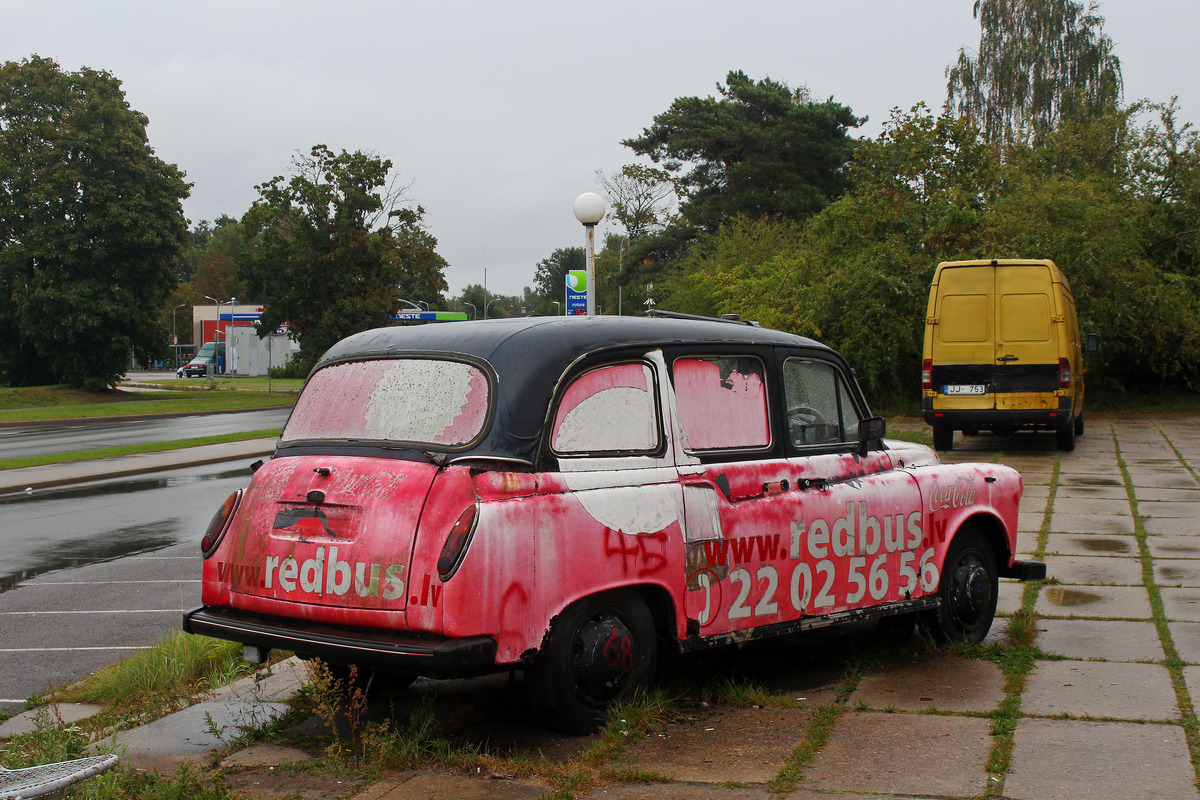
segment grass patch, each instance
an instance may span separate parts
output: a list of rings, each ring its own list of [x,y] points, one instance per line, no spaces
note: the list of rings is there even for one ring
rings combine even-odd
[[[54,701],[103,704],[109,707],[109,716],[134,717],[141,723],[147,715],[160,716],[182,707],[197,694],[223,685],[253,672],[254,668],[241,660],[241,645],[233,642],[189,634],[176,630],[158,641],[148,649],[99,670],[79,683],[55,693]]]
[[[0,423],[12,424],[53,420],[84,419],[141,415],[202,413],[225,410],[243,410],[293,405],[295,395],[276,393],[227,391],[221,392],[195,391],[152,395],[127,393],[122,398],[79,403],[50,404],[34,407],[16,407],[0,408]]]
[[[296,393],[303,387],[304,379],[285,379],[261,377],[236,377],[171,379],[164,381],[141,379],[134,373],[126,376],[127,380],[140,386],[157,388],[167,390],[193,390],[197,388],[214,388],[218,390],[242,390],[264,392]]]
[[[925,428],[927,429],[917,431],[901,430],[888,430],[885,438],[920,444],[932,447],[933,443],[932,428]]]
[[[118,446],[114,447],[5,459],[0,459],[0,470],[5,470],[106,458],[143,453],[159,452],[212,444],[267,438],[275,438],[279,436],[281,429],[266,429],[257,431],[240,432],[204,437]]]

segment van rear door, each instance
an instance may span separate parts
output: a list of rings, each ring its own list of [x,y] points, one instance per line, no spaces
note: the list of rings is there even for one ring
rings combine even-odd
[[[937,321],[932,330],[931,351],[934,389],[940,396],[969,398],[969,408],[995,408],[993,389],[997,350],[994,306],[995,290],[995,268],[989,265],[976,265],[941,269],[933,314]]]
[[[1046,264],[1006,265],[994,267],[996,308],[994,388],[997,408],[1030,408],[1030,393],[1054,393],[1058,386],[1058,335],[1060,327],[1052,323],[1062,319],[1063,310],[1056,307],[1051,270]],[[1044,402],[1056,405],[1057,400],[1049,396]]]

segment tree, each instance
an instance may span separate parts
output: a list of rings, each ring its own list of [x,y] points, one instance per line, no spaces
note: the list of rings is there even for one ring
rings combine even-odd
[[[315,145],[309,154],[295,156],[291,180],[279,176],[257,187],[260,197],[242,219],[245,234],[254,241],[239,271],[249,294],[263,301],[260,330],[267,333],[287,321],[290,335],[301,344],[300,363],[309,365],[338,340],[358,331],[389,324],[388,315],[399,310],[401,297],[411,301],[441,302],[443,260],[435,253],[436,240],[421,228],[423,209],[405,207],[404,189],[388,179],[392,162],[362,151],[334,153],[324,145]]]
[[[1119,101],[1123,86],[1119,60],[1114,53],[1112,40],[1102,33],[1103,18],[1097,14],[1095,2],[1086,7],[1073,0],[976,0],[972,12],[982,27],[978,53],[973,56],[961,49],[957,63],[947,69],[948,86],[947,107],[960,115],[972,117],[988,142],[999,145],[1040,142],[1061,118],[1087,117],[1104,111]]]
[[[641,137],[624,140],[622,144],[662,165],[684,195],[680,210],[683,221],[711,232],[737,214],[805,219],[821,210],[845,189],[844,167],[856,144],[846,131],[866,121],[855,117],[849,108],[833,101],[812,102],[805,89],[791,90],[786,84],[769,79],[754,81],[738,70],[727,74],[725,86],[717,85],[721,98],[678,97],[667,111],[657,115]]]
[[[177,282],[176,259],[186,240],[187,228],[180,203],[190,190],[180,169],[157,158],[146,136],[147,117],[129,107],[118,79],[110,73],[87,68],[67,73],[52,59],[37,57],[0,66],[0,299],[1,374],[7,383],[22,385],[61,383],[93,390],[115,385],[129,363],[131,349],[142,354],[155,350],[168,334],[161,328],[161,307]]]
[[[665,227],[670,218],[672,208],[676,200],[674,184],[667,171],[630,163],[618,171],[607,173],[602,170],[596,172],[598,182],[610,201],[613,215],[621,223],[629,237],[638,238],[651,231]]]
[[[556,300],[562,302],[565,295],[565,277],[570,270],[586,270],[586,255],[583,247],[567,247],[554,250],[552,254],[538,263],[535,268],[534,283],[537,292],[548,304]]]

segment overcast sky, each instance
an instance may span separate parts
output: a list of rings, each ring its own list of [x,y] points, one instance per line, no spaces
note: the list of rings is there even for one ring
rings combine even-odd
[[[597,189],[594,173],[637,160],[619,141],[637,135],[678,96],[709,96],[731,68],[805,87],[819,100],[830,96],[871,120],[854,134],[876,136],[891,109],[924,101],[939,110],[945,96],[945,67],[980,39],[970,0],[813,0],[641,2],[399,2],[161,2],[47,2],[0,0],[0,57],[15,61],[36,54],[57,60],[67,71],[86,66],[110,71],[122,81],[130,105],[150,117],[149,138],[159,157],[180,166],[195,185],[183,208],[192,223],[226,214],[239,218],[256,198],[255,185],[288,171],[292,155],[320,142],[336,149],[373,151],[391,159],[447,259],[450,295],[486,278],[489,291],[514,295],[532,283],[535,264],[558,247],[582,245],[585,237],[571,210],[576,195]],[[1200,119],[1200,7],[1177,0],[1109,0],[1099,5],[1123,68],[1127,100],[1180,98],[1182,120]]]

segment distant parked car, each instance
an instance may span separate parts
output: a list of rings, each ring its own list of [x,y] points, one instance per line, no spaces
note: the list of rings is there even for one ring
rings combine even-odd
[[[331,348],[310,374],[271,459],[219,508],[202,539],[202,607],[185,614],[184,630],[242,642],[246,660],[261,661],[272,647],[322,659],[343,673],[350,667],[441,677],[522,669],[533,706],[556,728],[583,732],[601,723],[608,705],[629,700],[652,685],[659,651],[691,652],[865,619],[924,624],[940,640],[980,642],[992,625],[1000,578],[1044,579],[1045,564],[1015,559],[1021,476],[1001,464],[942,464],[928,447],[885,439],[885,421],[871,413],[846,360],[819,342],[740,321],[664,315],[668,318],[528,318],[377,329],[356,334]]]
[[[177,377],[181,378],[190,377],[206,377],[209,373],[209,369],[212,364],[212,357],[201,356],[197,356],[176,371]],[[215,375],[215,366],[211,373]]]

